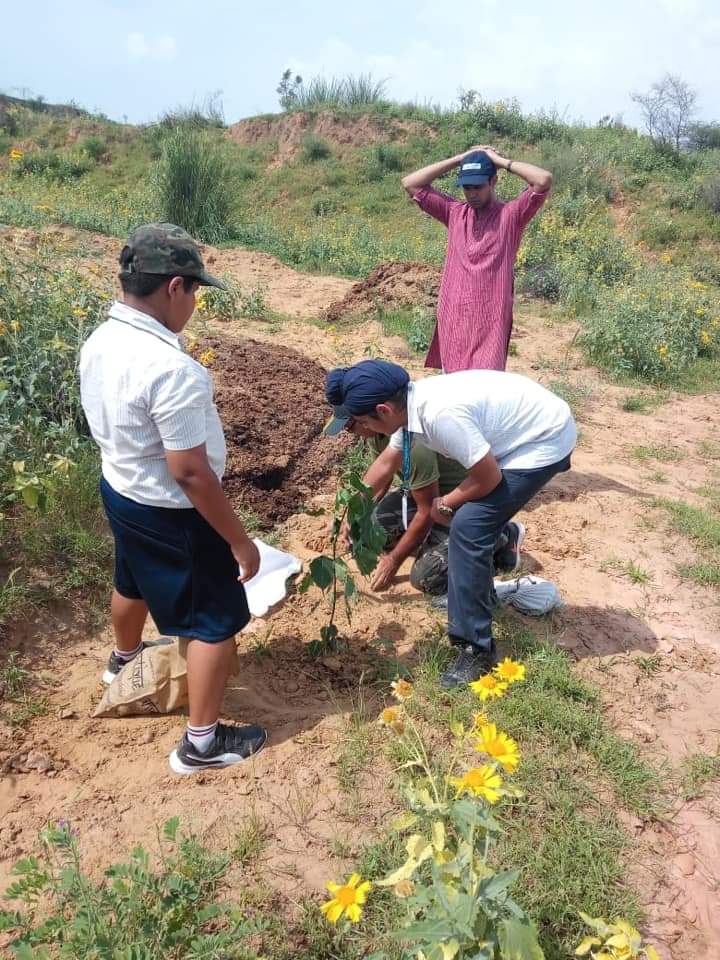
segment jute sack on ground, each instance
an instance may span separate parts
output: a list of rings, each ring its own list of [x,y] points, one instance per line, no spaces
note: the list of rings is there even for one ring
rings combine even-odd
[[[124,667],[105,691],[103,697],[93,713],[93,717],[119,717],[137,715],[167,714],[187,704],[188,698],[186,651],[187,642],[183,637],[178,641],[164,640],[144,648],[138,656]],[[236,648],[233,644],[230,673],[235,676],[239,671]]]

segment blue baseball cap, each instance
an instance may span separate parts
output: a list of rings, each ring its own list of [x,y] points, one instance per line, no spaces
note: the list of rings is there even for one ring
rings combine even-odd
[[[460,165],[457,181],[457,186],[478,186],[488,183],[497,173],[497,169],[494,163],[484,151],[475,151],[464,158]]]

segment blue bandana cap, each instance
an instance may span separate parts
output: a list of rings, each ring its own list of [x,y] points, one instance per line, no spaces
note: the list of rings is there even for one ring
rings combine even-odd
[[[325,392],[327,401],[335,408],[334,416],[325,428],[325,432],[331,435],[340,432],[353,416],[373,414],[377,405],[385,402],[407,387],[410,379],[408,372],[400,365],[382,360],[368,359],[348,368],[336,368],[327,374]]]

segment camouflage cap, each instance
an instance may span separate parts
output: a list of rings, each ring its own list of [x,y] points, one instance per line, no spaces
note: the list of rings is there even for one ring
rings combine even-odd
[[[169,223],[149,223],[136,228],[130,236],[120,255],[121,273],[126,275],[136,273],[170,276],[192,277],[201,284],[224,289],[224,285],[217,279],[206,272],[198,245],[188,233],[180,227]]]

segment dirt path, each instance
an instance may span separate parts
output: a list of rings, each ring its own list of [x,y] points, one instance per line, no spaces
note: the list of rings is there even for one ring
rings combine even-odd
[[[353,656],[314,662],[303,656],[301,644],[316,635],[324,612],[311,596],[294,597],[272,621],[255,623],[241,641],[241,673],[232,684],[225,705],[228,717],[262,721],[271,731],[270,745],[252,766],[186,780],[169,775],[166,758],[183,727],[180,717],[107,721],[89,719],[110,637],[107,630],[89,636],[70,624],[41,624],[16,637],[40,670],[49,670],[57,680],[50,717],[33,727],[29,741],[0,756],[0,761],[19,761],[0,783],[0,885],[4,887],[11,863],[33,848],[37,831],[49,818],[68,817],[80,824],[82,847],[91,866],[100,867],[125,855],[138,841],[153,846],[156,823],[176,813],[206,836],[229,843],[252,811],[270,826],[261,868],[272,886],[294,899],[350,866],[359,846],[388,815],[380,803],[365,807],[359,829],[356,802],[340,786],[339,758],[351,738],[353,713],[375,716],[378,699],[363,686],[380,668],[378,641],[391,641],[400,659],[410,656],[414,637],[430,628],[433,617],[404,580],[384,595],[365,595],[353,623]],[[557,582],[568,605],[556,616],[564,647],[604,691],[608,713],[619,732],[639,742],[644,753],[671,772],[691,753],[716,753],[720,737],[720,593],[677,579],[675,563],[695,556],[684,538],[669,532],[666,514],[652,503],[657,496],[703,505],[696,487],[720,479],[719,465],[702,445],[717,438],[717,396],[672,396],[650,415],[625,412],[620,405],[627,392],[584,366],[572,343],[574,329],[521,310],[510,368],[552,385],[560,381],[579,395],[581,438],[570,473],[557,478],[526,511],[526,568]],[[716,960],[720,951],[720,794],[717,781],[697,797],[677,801],[667,818],[632,822],[640,855],[628,869],[641,889],[651,936],[668,960]],[[356,361],[369,353],[398,359],[420,372],[403,341],[385,337],[373,321],[342,335],[297,321],[282,324],[244,321],[217,325],[218,336],[243,335],[293,348],[326,366]],[[312,317],[349,289],[348,280],[298,275],[269,257],[238,251],[215,251],[212,269],[267,286],[272,308],[299,317]],[[284,525],[285,544],[304,559],[322,546],[326,519],[300,514]],[[94,270],[113,270],[114,242],[67,231],[70,243],[83,242]],[[632,455],[637,446],[671,453],[669,463]],[[28,770],[24,758],[31,747],[46,770]],[[631,562],[648,575],[636,583],[626,572]],[[32,242],[31,231],[12,231],[18,242]]]

